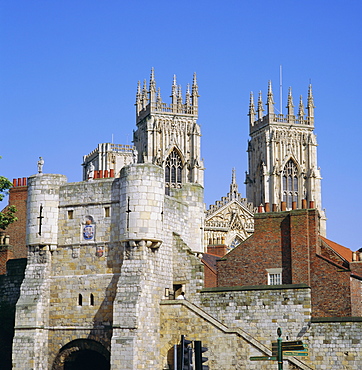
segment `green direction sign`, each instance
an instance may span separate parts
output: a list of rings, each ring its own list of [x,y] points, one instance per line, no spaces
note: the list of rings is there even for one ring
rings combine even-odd
[[[286,341],[281,344],[283,345],[303,345],[303,342],[300,340],[296,341]]]
[[[302,341],[295,341],[291,342],[282,342],[282,349],[284,356],[286,352],[292,352],[307,353],[308,351],[308,344],[303,344]],[[276,342],[272,342],[272,355],[275,356],[277,355],[277,344]],[[304,355],[299,355],[302,356],[306,356]]]
[[[287,351],[283,352],[283,355],[286,356],[301,356],[305,357],[308,356],[308,351]]]
[[[250,357],[250,360],[253,361],[276,361],[277,359],[277,357],[275,356],[258,356],[254,357]]]
[[[286,347],[282,347],[282,350],[283,352],[288,351],[303,351],[304,349],[304,347],[302,346],[284,346]]]

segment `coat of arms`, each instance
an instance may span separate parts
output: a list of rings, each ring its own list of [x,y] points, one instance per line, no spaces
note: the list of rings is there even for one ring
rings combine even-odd
[[[83,231],[83,238],[86,240],[92,240],[94,237],[94,225],[92,225],[88,224],[84,226]]]
[[[104,253],[104,247],[102,246],[97,246],[96,249],[96,256],[98,257],[102,257]]]

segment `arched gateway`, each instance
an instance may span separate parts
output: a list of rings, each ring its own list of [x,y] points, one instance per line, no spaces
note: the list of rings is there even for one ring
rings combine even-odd
[[[52,370],[110,370],[110,353],[102,344],[93,340],[85,339],[78,339],[70,342],[61,348],[52,366]]]

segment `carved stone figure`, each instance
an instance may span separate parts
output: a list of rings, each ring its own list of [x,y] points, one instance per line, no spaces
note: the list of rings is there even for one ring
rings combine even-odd
[[[43,171],[43,169],[44,161],[42,157],[39,157],[39,159],[37,163],[38,169],[38,173],[42,173]]]
[[[94,178],[94,172],[95,168],[93,164],[93,162],[91,162],[88,167],[87,172],[87,179],[89,180]]]
[[[133,151],[133,163],[138,163],[138,152],[136,148],[134,148]]]

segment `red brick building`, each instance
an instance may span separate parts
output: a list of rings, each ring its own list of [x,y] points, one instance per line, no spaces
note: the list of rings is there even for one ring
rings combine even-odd
[[[294,211],[261,213],[255,215],[255,231],[253,235],[227,254],[217,262],[217,286],[242,286],[265,285],[298,284],[306,284],[311,287],[312,295],[312,313],[314,317],[328,317],[361,316],[362,312],[361,302],[362,296],[362,262],[359,254],[350,250],[319,235],[319,212],[315,209],[302,209]]]
[[[204,287],[206,288],[213,287],[217,287],[217,261],[227,253],[227,247],[224,243],[220,245],[209,245],[207,251],[203,256],[202,261],[204,265]]]
[[[27,189],[26,178],[20,178],[13,180],[13,186],[9,192],[9,200],[8,204],[16,207],[17,211],[15,215],[19,219],[7,227],[5,231],[1,230],[0,245],[0,274],[6,274],[6,263],[9,259],[18,258],[27,258],[26,237],[26,213]],[[4,212],[8,206],[3,210]]]

